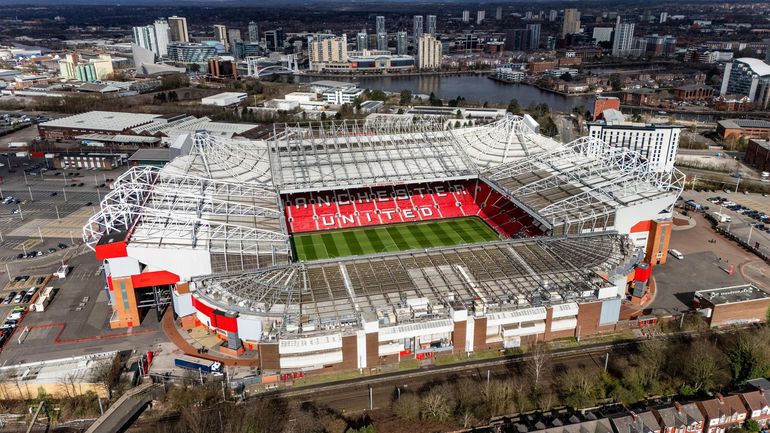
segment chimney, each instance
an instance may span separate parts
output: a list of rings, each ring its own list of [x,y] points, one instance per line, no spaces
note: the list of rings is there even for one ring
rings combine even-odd
[[[682,407],[680,403],[678,402],[674,402],[674,405],[676,412],[681,413],[682,411]]]
[[[716,396],[717,399],[719,400],[720,404],[724,403],[724,398],[722,394],[721,393],[717,393]]]

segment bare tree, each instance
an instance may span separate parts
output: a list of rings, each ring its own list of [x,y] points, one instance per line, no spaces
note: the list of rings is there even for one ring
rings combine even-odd
[[[441,393],[434,390],[429,393],[424,397],[422,399],[423,416],[428,419],[442,422],[448,420],[453,412],[448,397]]]
[[[539,389],[541,379],[547,366],[550,364],[551,355],[546,344],[543,342],[538,342],[533,345],[527,361],[526,368],[531,379],[533,388]]]

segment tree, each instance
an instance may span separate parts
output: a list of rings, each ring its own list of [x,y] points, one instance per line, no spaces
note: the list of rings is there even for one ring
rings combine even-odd
[[[380,90],[372,90],[368,95],[368,99],[373,100],[386,101],[387,99],[387,95],[384,91]]]
[[[408,105],[411,103],[412,97],[412,92],[409,90],[402,90],[400,93],[400,105]]]
[[[511,99],[506,110],[506,111],[515,115],[520,115],[522,114],[522,110],[519,102],[516,98],[512,98],[514,99]]]
[[[192,72],[196,72],[194,73],[200,72],[201,67],[200,66],[200,65],[196,63],[193,63],[189,65],[189,70]]]
[[[577,409],[595,405],[600,399],[604,398],[604,391],[600,380],[601,374],[596,370],[589,370],[585,368],[569,368],[560,375],[557,380],[557,385],[564,404]]]
[[[744,427],[748,432],[753,433],[757,433],[757,432],[761,431],[761,427],[757,421],[753,419],[750,419],[746,421],[745,420]]]
[[[421,412],[424,419],[442,422],[449,419],[453,411],[453,409],[448,396],[438,390],[431,390],[426,396],[422,398],[422,410]]]
[[[409,393],[403,393],[400,398],[394,401],[391,407],[394,414],[398,417],[406,421],[415,421],[419,419],[421,402],[419,398],[413,394]]]
[[[102,384],[107,392],[108,398],[112,399],[112,390],[119,382],[122,369],[122,365],[120,356],[115,356],[111,362],[106,361],[98,363],[94,368],[92,372],[92,380],[96,383]]]
[[[174,102],[178,101],[178,96],[176,92],[177,91],[171,91],[169,92],[168,93],[168,101],[170,102]]]
[[[550,353],[546,344],[542,342],[538,342],[533,346],[526,364],[526,368],[532,382],[532,387],[536,390],[538,390],[540,386],[540,381],[544,372],[546,367],[550,364]]]
[[[770,371],[770,354],[766,352],[767,333],[768,329],[764,328],[765,333],[757,332],[751,334],[743,333],[737,338],[732,348],[728,353],[728,359],[734,382],[739,384],[744,383],[746,380],[758,377],[766,377]]]
[[[560,77],[560,79],[566,82],[571,82],[572,80],[572,75],[568,72],[564,72]]]
[[[720,354],[716,348],[709,344],[698,343],[690,345],[689,353],[692,355],[680,359],[684,362],[682,374],[689,391],[693,394],[710,391],[714,388],[716,379],[721,369],[718,361]]]

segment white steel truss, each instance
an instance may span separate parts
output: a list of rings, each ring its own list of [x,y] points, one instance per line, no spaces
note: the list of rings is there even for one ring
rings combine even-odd
[[[278,209],[278,195],[265,185],[180,174],[175,171],[142,166],[132,168],[116,179],[113,190],[103,198],[100,211],[90,218],[84,229],[84,240],[92,250],[103,235],[116,232],[127,233],[131,241],[170,247],[206,248],[212,253],[259,255],[257,254],[280,254],[288,257],[290,249],[284,227],[283,213]]]
[[[209,134],[205,131],[200,131],[193,134],[191,147],[188,154],[173,161],[166,167],[164,172],[173,173],[184,176],[190,175],[212,180],[223,180],[231,182],[244,182],[257,185],[262,185],[268,188],[272,186],[270,171],[270,161],[267,147],[263,141],[224,139]]]
[[[538,155],[528,159],[501,165],[490,170],[485,174],[493,181],[510,184],[518,178],[525,179],[533,173],[542,173],[546,175],[533,181],[524,180],[520,186],[515,186],[509,191],[512,196],[547,220],[551,226],[580,224],[580,230],[587,228],[596,229],[611,226],[613,222],[612,216],[618,208],[640,200],[648,200],[666,194],[678,197],[683,187],[684,176],[676,169],[669,173],[650,170],[648,164],[637,152],[610,146],[597,138],[583,137],[558,149]]]
[[[466,178],[478,175],[475,165],[459,147],[453,136],[446,131],[439,130],[438,124],[420,122],[412,125],[386,124],[381,129],[376,125],[363,125],[356,122],[333,123],[304,126],[277,126],[270,144],[275,186],[283,192],[292,192],[314,190],[336,187],[353,187],[395,182],[415,182]]]

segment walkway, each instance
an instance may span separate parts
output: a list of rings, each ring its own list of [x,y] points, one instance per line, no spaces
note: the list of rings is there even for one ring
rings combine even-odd
[[[227,366],[242,366],[255,367],[259,365],[258,359],[239,359],[217,356],[210,353],[200,354],[195,346],[184,336],[180,332],[174,320],[171,311],[167,311],[162,320],[162,327],[164,332],[171,342],[186,354],[197,357],[219,362]]]
[[[126,392],[99,418],[86,430],[86,433],[110,433],[120,431],[125,425],[130,420],[144,407],[163,392],[163,386],[159,384],[155,384],[151,382],[147,382]]]

